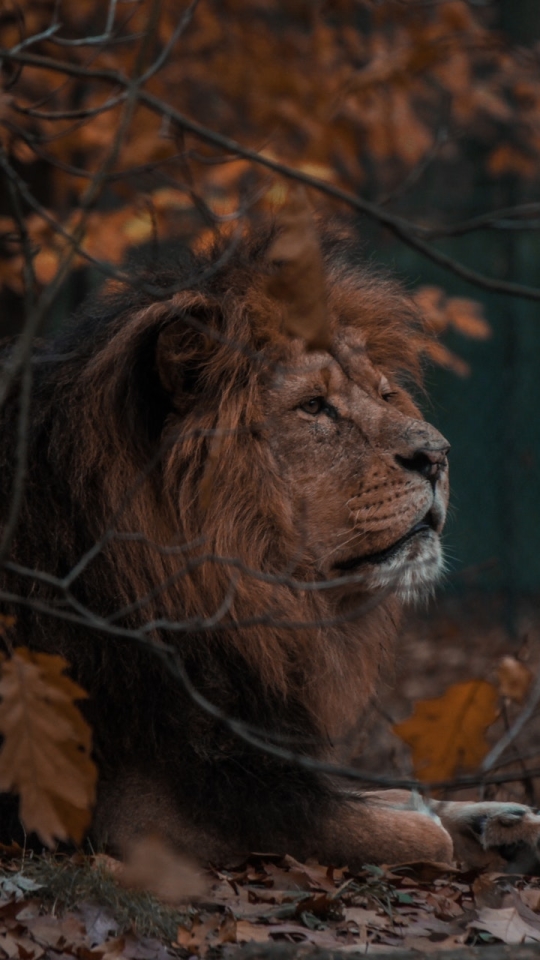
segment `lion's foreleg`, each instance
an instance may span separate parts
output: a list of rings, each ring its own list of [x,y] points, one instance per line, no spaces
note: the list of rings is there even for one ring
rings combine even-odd
[[[364,796],[387,810],[400,809],[404,811],[413,806],[422,806],[436,816],[451,838],[454,850],[449,858],[457,861],[468,867],[500,869],[504,868],[526,873],[538,873],[540,869],[540,817],[530,808],[522,804],[505,802],[486,802],[448,801],[421,798],[404,790],[389,790],[376,793],[369,793]]]
[[[328,824],[328,836],[318,854],[323,861],[334,863],[346,863],[352,870],[364,863],[385,863],[392,864],[417,860],[431,860],[450,863],[453,858],[453,845],[450,835],[430,808],[405,791],[389,791],[381,794],[347,795],[335,819]]]

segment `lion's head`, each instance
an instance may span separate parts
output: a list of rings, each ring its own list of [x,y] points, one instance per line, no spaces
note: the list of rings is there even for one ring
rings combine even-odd
[[[446,440],[423,420],[402,382],[418,375],[418,325],[408,299],[397,285],[349,262],[343,252],[332,250],[326,260],[331,347],[326,351],[310,351],[281,327],[283,306],[267,293],[267,237],[146,275],[147,286],[95,304],[53,346],[52,364],[39,363],[35,421],[36,437],[47,437],[45,454],[52,479],[43,510],[28,498],[14,550],[15,560],[62,576],[79,563],[71,590],[97,614],[154,633],[162,630],[186,646],[195,635],[206,643],[231,645],[269,685],[313,701],[310,708],[319,715],[346,707],[350,714],[337,723],[343,728],[371,694],[401,599],[413,597],[432,586],[441,570],[440,536],[447,502]],[[325,685],[316,696],[308,671],[325,675]],[[43,453],[36,440],[36,484],[44,471]]]
[[[209,279],[197,283],[202,264],[191,267],[195,286],[118,318],[105,346],[94,353],[81,380],[94,426],[96,458],[119,475],[106,485],[113,509],[119,510],[128,482],[143,465],[144,450],[150,460],[162,446],[161,536],[189,542],[204,540],[204,553],[239,561],[254,572],[280,575],[287,568],[289,578],[335,583],[334,597],[396,592],[403,598],[412,599],[436,582],[442,567],[440,539],[448,500],[447,441],[423,419],[402,381],[418,374],[418,342],[411,305],[398,286],[329,255],[328,309],[333,341],[328,350],[307,350],[305,343],[282,332],[281,306],[265,292],[265,246],[243,248],[222,271],[212,266],[212,257],[201,269]],[[98,425],[107,421],[116,456],[107,456],[107,444]],[[128,397],[133,436],[120,398]],[[179,280],[171,275],[171,288]]]

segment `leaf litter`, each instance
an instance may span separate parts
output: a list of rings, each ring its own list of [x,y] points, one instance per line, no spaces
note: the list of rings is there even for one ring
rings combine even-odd
[[[0,864],[0,956],[28,960],[61,956],[90,960],[167,960],[171,957],[227,957],[245,944],[287,943],[350,952],[388,953],[407,950],[434,952],[471,944],[540,942],[540,878],[461,871],[445,864],[424,862],[378,867],[368,865],[357,873],[270,854],[255,854],[243,863],[196,873],[190,882],[186,864],[168,870],[166,902],[139,887],[141,880],[136,874],[136,859],[128,869],[111,857],[82,855],[32,857],[13,847],[4,849]],[[178,877],[176,903],[173,877]]]

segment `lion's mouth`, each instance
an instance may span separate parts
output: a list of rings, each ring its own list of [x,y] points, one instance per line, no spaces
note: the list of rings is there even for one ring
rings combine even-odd
[[[432,531],[436,531],[437,527],[437,521],[431,510],[430,510],[422,520],[418,522],[404,535],[388,547],[383,550],[360,556],[353,557],[347,560],[339,562],[335,564],[335,569],[345,572],[353,570],[365,564],[374,565],[381,564],[394,558],[405,544],[418,536],[424,536]]]

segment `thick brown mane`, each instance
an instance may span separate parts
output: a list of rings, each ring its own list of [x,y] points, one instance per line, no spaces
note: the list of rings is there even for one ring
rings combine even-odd
[[[346,735],[369,700],[395,634],[399,605],[392,594],[378,602],[357,601],[359,619],[340,607],[334,591],[302,587],[322,579],[303,547],[302,525],[293,510],[289,490],[269,447],[267,396],[287,361],[290,341],[281,328],[281,307],[265,291],[265,239],[243,244],[229,257],[223,250],[141,277],[154,293],[139,285],[129,295],[111,295],[90,306],[48,350],[36,366],[35,401],[31,424],[29,478],[11,558],[15,563],[62,578],[91,550],[70,589],[77,602],[120,629],[146,630],[149,639],[175,645],[196,686],[231,716],[301,742],[318,742],[318,752]],[[155,782],[163,782],[173,745],[185,755],[173,778],[207,784],[203,812],[218,804],[206,764],[217,753],[258,771],[265,762],[194,707],[153,654],[136,643],[58,620],[23,605],[18,611],[21,632],[36,648],[64,651],[77,678],[93,694],[89,714],[96,731],[96,750],[104,772],[104,797],[116,765],[130,774],[139,762],[150,768]],[[329,311],[337,341],[345,329],[360,330],[371,362],[392,380],[419,374],[416,320],[402,291],[388,280],[352,265],[349,250],[327,251]],[[283,811],[263,831],[256,812],[240,827],[231,811],[216,815],[219,829],[250,845],[281,836]],[[4,586],[12,593],[54,605],[60,593],[50,583],[7,572]],[[9,503],[16,395],[3,413],[2,503]],[[301,782],[306,798],[293,801],[303,806],[314,788],[311,775],[287,768],[289,780]],[[118,684],[126,685],[119,705]],[[306,813],[306,830],[315,815]],[[195,815],[184,798],[188,818]]]

